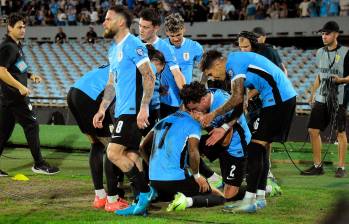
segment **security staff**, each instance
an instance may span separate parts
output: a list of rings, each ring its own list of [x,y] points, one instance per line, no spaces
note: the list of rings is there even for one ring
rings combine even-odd
[[[23,127],[28,144],[35,162],[32,171],[36,173],[47,174],[54,174],[59,172],[58,168],[50,166],[42,157],[40,149],[39,128],[36,118],[36,114],[32,111],[32,107],[27,96],[30,92],[27,88],[27,78],[29,78],[36,83],[40,82],[41,78],[28,72],[29,67],[25,60],[20,41],[24,38],[25,32],[25,20],[23,16],[16,14],[11,14],[8,19],[8,33],[5,39],[0,45],[0,84],[2,93],[0,99],[1,103],[0,112],[0,156],[6,143],[10,137],[14,128],[16,121]],[[0,170],[0,176],[8,176],[6,172]]]

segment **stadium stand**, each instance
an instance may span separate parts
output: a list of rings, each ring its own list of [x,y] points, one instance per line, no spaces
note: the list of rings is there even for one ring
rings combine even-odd
[[[108,61],[105,53],[108,47],[108,41],[102,41],[93,45],[79,42],[75,40],[64,44],[52,44],[48,43],[40,44],[34,41],[27,41],[24,50],[25,53],[34,73],[42,74],[43,82],[41,85],[29,85],[33,92],[32,96],[39,98],[64,98],[69,90],[70,86],[85,73],[93,68],[100,66]],[[316,71],[315,62],[315,58],[316,50],[308,50],[298,49],[294,47],[279,47],[278,50],[289,71],[289,77],[294,85],[299,95],[298,102],[305,102],[309,96],[309,86],[313,83]],[[205,50],[217,49],[225,54],[231,51],[235,51],[238,49],[232,44],[204,44]],[[34,99],[34,103],[49,103],[49,99]],[[195,80],[200,78],[200,70],[196,67],[194,71]],[[54,100],[54,104],[65,104],[65,100]],[[299,109],[308,109],[308,105],[299,105]]]

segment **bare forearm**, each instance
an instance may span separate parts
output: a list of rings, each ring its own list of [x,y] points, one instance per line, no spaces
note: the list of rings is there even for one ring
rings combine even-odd
[[[202,74],[200,83],[204,85],[206,85],[206,84],[208,80],[208,76],[203,73]]]
[[[244,95],[244,88],[243,84],[244,80],[243,78],[237,78],[232,84],[232,95],[228,101],[214,112],[216,116],[221,115],[223,115],[230,111],[236,107],[239,106],[239,107],[243,105]]]
[[[185,78],[181,71],[178,69],[174,69],[172,70],[171,70],[175,80],[176,84],[179,89],[183,89],[182,88],[186,83]]]
[[[143,63],[139,68],[141,75],[142,73],[143,81],[143,94],[142,98],[141,105],[149,105],[150,102],[153,94],[155,82],[155,76],[151,68],[150,67],[149,63]]]
[[[190,138],[189,141],[189,161],[190,167],[193,173],[195,174],[199,173],[200,156],[198,147],[199,143],[199,141],[198,139]]]
[[[105,88],[104,93],[103,99],[100,105],[100,107],[99,109],[105,112],[110,105],[113,100],[115,96],[115,92],[114,85],[108,83]]]
[[[23,85],[18,81],[11,76],[11,75],[6,69],[2,68],[0,70],[0,79],[7,84],[17,89],[24,88],[25,86]]]

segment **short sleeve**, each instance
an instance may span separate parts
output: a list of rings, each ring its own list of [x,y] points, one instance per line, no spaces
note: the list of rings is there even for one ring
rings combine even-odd
[[[244,54],[237,54],[241,52],[236,53],[232,52],[234,53],[230,53],[227,59],[226,70],[226,71],[231,78],[232,82],[233,81],[239,78],[246,78],[247,69],[249,64],[248,62],[248,58],[247,58],[243,56],[247,56],[247,54],[243,55]]]
[[[194,59],[196,62],[200,62],[202,58],[203,53],[203,49],[202,45],[195,41],[194,42],[195,55]]]
[[[201,136],[201,127],[199,123],[195,121],[193,121],[193,125],[192,123],[190,130],[189,128],[189,138],[195,138],[199,140],[200,140]]]
[[[136,65],[138,67],[144,63],[148,61],[148,62],[150,61],[148,57],[148,52],[144,44],[140,42],[138,44],[138,41],[135,41],[135,44],[127,50],[128,54],[131,59]]]
[[[0,66],[2,66],[8,68],[15,62],[18,49],[14,46],[10,44],[5,44],[0,50]]]

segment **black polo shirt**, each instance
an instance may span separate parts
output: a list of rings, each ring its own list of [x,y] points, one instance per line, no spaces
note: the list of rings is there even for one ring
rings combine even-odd
[[[21,43],[16,43],[10,36],[6,35],[5,39],[0,45],[0,66],[6,67],[9,73],[18,81],[25,86],[27,86],[27,79],[29,74],[28,71],[28,65],[25,61],[25,57],[23,53]],[[9,99],[20,96],[19,90],[8,85],[0,80],[0,90],[2,91],[3,97]]]
[[[266,44],[261,44],[257,50],[256,54],[257,53],[267,58],[283,70],[282,61],[277,51],[272,45]]]

